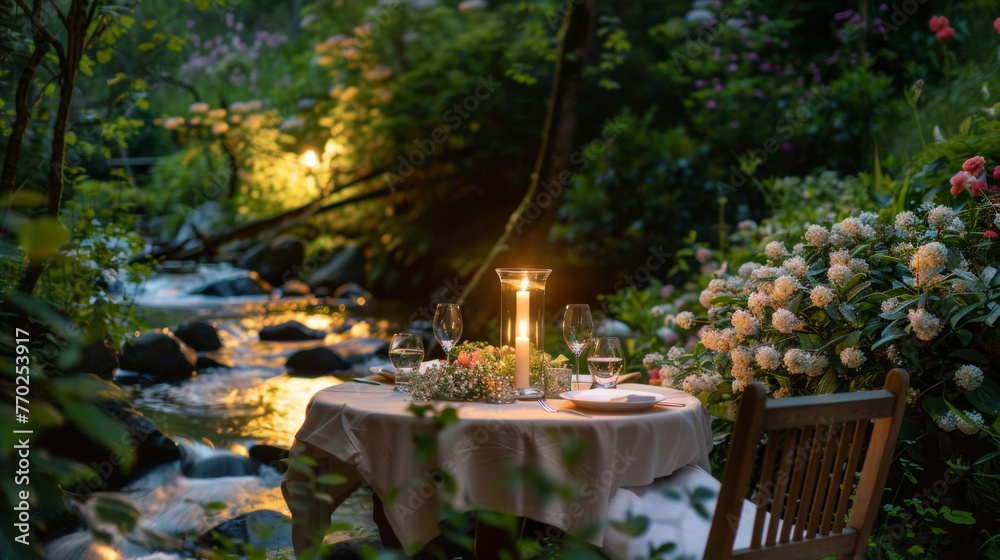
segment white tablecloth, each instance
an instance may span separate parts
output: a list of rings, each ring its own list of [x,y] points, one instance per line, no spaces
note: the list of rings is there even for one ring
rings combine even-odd
[[[392,391],[392,387],[348,383],[321,390],[310,400],[305,421],[296,436],[291,456],[316,459],[321,473],[333,473],[345,478],[342,484],[321,485],[319,500],[304,476],[292,468],[281,487],[295,518],[296,548],[301,548],[306,529],[325,527],[331,513],[364,479],[384,502],[389,523],[408,552],[415,551],[439,534],[437,504],[446,501],[460,511],[486,510],[510,513],[540,521],[569,532],[596,528],[590,540],[599,545],[603,537],[600,521],[605,517],[609,501],[620,486],[643,486],[688,464],[710,469],[708,453],[712,446],[710,416],[697,399],[677,390],[624,383],[621,388],[659,392],[670,401],[688,404],[683,408],[656,407],[630,412],[591,412],[591,418],[562,413],[545,413],[534,400],[505,405],[478,403],[434,403],[438,409],[448,406],[457,409],[459,420],[437,434],[438,457],[419,463],[414,435],[434,436],[431,420],[417,418],[407,409],[412,403],[407,395]],[[537,472],[574,490],[572,498],[542,499],[523,477]],[[567,466],[562,445],[574,440],[586,442],[577,464]],[[443,487],[441,471],[447,472],[457,484],[452,494]],[[574,407],[569,401],[548,400],[553,407]]]

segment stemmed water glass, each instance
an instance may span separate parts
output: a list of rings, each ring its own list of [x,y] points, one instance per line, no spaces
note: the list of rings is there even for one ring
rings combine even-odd
[[[411,333],[399,333],[394,335],[390,343],[389,356],[396,373],[395,391],[408,392],[413,373],[419,367],[424,355],[424,351],[422,339],[419,335]]]
[[[564,338],[571,352],[573,352],[576,358],[577,387],[582,389],[580,378],[580,358],[593,334],[593,321],[589,305],[585,304],[569,304],[566,308],[563,324],[563,330]]]
[[[446,354],[446,359],[460,338],[463,328],[463,321],[460,307],[458,304],[446,303],[442,303],[437,305],[433,321],[433,328],[434,334],[439,343]]]

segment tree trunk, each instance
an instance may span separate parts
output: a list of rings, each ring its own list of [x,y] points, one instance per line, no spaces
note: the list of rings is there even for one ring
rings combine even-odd
[[[528,217],[536,216],[526,221],[521,235],[512,241],[512,251],[521,255],[529,255],[538,248],[547,246],[549,233],[556,220],[565,191],[571,186],[570,174],[574,171],[571,159],[578,148],[577,139],[581,93],[586,85],[583,74],[598,19],[598,0],[586,0],[581,3],[575,1],[567,34],[562,70],[558,78],[558,94],[556,98],[556,122],[549,155],[545,165],[539,190],[534,201],[534,207],[529,209]]]
[[[2,176],[0,176],[0,198],[13,194],[15,189],[17,168],[21,150],[21,145],[29,124],[31,116],[31,109],[28,104],[28,95],[36,69],[50,49],[50,45],[41,32],[41,18],[44,8],[45,0],[35,0],[31,15],[31,33],[35,47],[19,77],[14,99],[15,113],[15,121],[9,138],[3,166]]]
[[[51,162],[48,181],[47,213],[58,220],[64,186],[64,170],[67,132],[76,79],[85,49],[85,41],[89,25],[88,8],[89,0],[73,0],[68,16],[67,25],[66,56],[60,63],[61,74],[60,97],[53,129],[53,137],[51,147]]]
[[[584,0],[582,4],[575,0],[565,0],[548,111],[542,134],[542,141],[529,187],[521,202],[509,218],[504,230],[458,299],[459,304],[463,303],[475,289],[485,272],[497,256],[506,251],[519,256],[524,266],[530,266],[532,261],[539,259],[540,255],[531,253],[534,249],[546,246],[548,233],[555,218],[562,195],[569,183],[560,179],[560,172],[568,173],[577,124],[577,103],[578,91],[582,84],[581,73],[597,21],[597,0]],[[508,241],[515,232],[519,234],[508,246]],[[538,189],[542,181],[551,188]]]
[[[60,56],[60,97],[53,129],[53,136],[51,144],[51,159],[48,177],[48,185],[46,213],[58,220],[64,187],[64,170],[66,146],[66,138],[76,78],[79,70],[79,66],[85,51],[87,33],[93,12],[89,7],[89,0],[73,0],[65,23],[67,32],[64,56]],[[26,293],[32,293],[48,261],[30,262],[19,288]]]

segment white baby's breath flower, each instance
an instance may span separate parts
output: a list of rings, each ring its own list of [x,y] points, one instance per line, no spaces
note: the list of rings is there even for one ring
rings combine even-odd
[[[947,249],[941,242],[931,242],[919,248],[910,261],[909,265],[916,278],[918,285],[923,285],[929,280],[939,267],[944,266],[947,256]]]
[[[752,370],[751,366],[753,359],[751,352],[746,346],[738,346],[732,350],[730,354],[732,365],[732,373],[735,378],[744,380],[748,379],[752,380]]]
[[[808,273],[808,266],[804,259],[800,256],[796,256],[784,261],[781,268],[797,278],[802,278]]]
[[[658,364],[662,363],[664,358],[662,354],[655,352],[646,355],[643,359],[643,365],[647,370]]]
[[[829,364],[828,360],[825,356],[817,354],[812,354],[811,359],[806,368],[805,374],[811,377],[817,377],[823,374],[826,370]]]
[[[825,308],[834,301],[835,295],[833,291],[824,285],[817,285],[810,291],[810,300],[818,307]]]
[[[983,380],[984,375],[981,369],[973,365],[966,365],[959,368],[954,375],[954,382],[960,387],[968,391],[973,391],[979,388]]]
[[[851,258],[847,265],[850,270],[856,274],[866,274],[869,270],[869,266],[867,262],[862,259],[858,258]]]
[[[704,289],[700,294],[699,298],[699,302],[702,306],[707,308],[711,307],[713,300],[717,297],[717,293],[709,289]]]
[[[762,318],[766,307],[771,305],[770,297],[765,294],[758,292],[754,292],[749,295],[747,303],[748,307],[758,318]]]
[[[897,232],[904,233],[910,232],[916,222],[916,219],[913,213],[909,211],[904,211],[896,215],[894,222],[894,228]]]
[[[720,339],[721,339],[719,331],[706,326],[699,331],[700,340],[707,349],[715,351],[720,351]]]
[[[944,226],[948,222],[952,212],[951,208],[941,205],[940,205],[928,211],[926,219],[928,224],[932,227],[939,228]]]
[[[805,234],[805,238],[808,243],[813,246],[820,247],[827,243],[829,235],[829,231],[825,228],[819,225],[810,225]]]
[[[791,348],[784,354],[783,362],[790,374],[800,374],[805,372],[809,362],[809,355],[806,351],[796,348]]]
[[[695,317],[693,313],[689,311],[684,311],[676,315],[675,323],[679,328],[686,329],[690,329],[694,325]]]
[[[772,241],[767,244],[765,248],[765,254],[770,259],[777,259],[787,254],[788,251],[784,243],[780,241]]]
[[[955,430],[960,419],[956,413],[952,411],[948,411],[945,415],[935,418],[937,425],[945,431],[950,432]]]
[[[751,274],[762,266],[761,264],[754,262],[747,262],[740,266],[738,270],[738,275],[742,278],[747,279],[751,277]]]
[[[984,425],[982,417],[980,413],[973,411],[964,411],[964,414],[969,418],[969,422],[959,417],[956,426],[959,430],[965,434],[970,435],[977,433]]]
[[[872,225],[876,224],[878,217],[876,213],[868,211],[864,211],[858,216],[858,220],[864,225]]]
[[[780,353],[774,348],[770,346],[763,346],[758,348],[755,355],[755,360],[762,369],[769,370],[777,369],[780,365],[782,357]]]
[[[848,266],[841,264],[833,264],[827,271],[827,277],[832,284],[839,286],[846,284],[855,274]]]
[[[685,353],[684,348],[679,346],[674,346],[668,351],[667,358],[671,360],[675,361],[681,358]]]
[[[804,244],[800,242],[795,244],[792,249],[792,253],[796,255],[798,255],[805,251],[805,246]]]
[[[801,325],[802,321],[796,317],[794,313],[786,309],[778,309],[773,313],[771,318],[772,324],[778,331],[787,334],[791,334]]]
[[[797,290],[801,288],[801,284],[793,276],[783,275],[776,279],[773,286],[771,296],[776,306],[783,306],[787,303],[794,297]]]
[[[957,217],[953,217],[950,221],[948,221],[944,227],[946,230],[958,233],[963,233],[967,230],[965,226],[961,219]]]
[[[776,399],[785,398],[791,395],[791,390],[786,387],[780,387],[776,390],[775,390],[772,396]]]
[[[829,256],[829,262],[831,266],[840,265],[847,266],[852,258],[848,250],[843,248],[831,252]]]
[[[856,348],[849,347],[840,352],[840,357],[841,363],[845,366],[851,369],[857,369],[866,361],[866,357],[862,351]]]
[[[705,373],[703,374],[691,374],[684,379],[682,384],[684,391],[696,396],[702,392],[714,392],[723,381],[722,376],[718,374],[713,374]]]
[[[928,341],[932,339],[939,333],[942,328],[942,321],[931,313],[928,312],[922,307],[916,310],[912,309],[908,309],[908,318],[912,330],[920,340]]]
[[[757,318],[749,310],[738,310],[732,314],[731,322],[736,331],[740,336],[747,337],[757,336],[759,330],[760,324]]]
[[[983,415],[973,411],[965,410],[965,415],[969,417],[969,421],[967,422],[960,417],[956,425],[962,433],[971,435],[979,431],[983,426]]]
[[[839,223],[839,232],[840,234],[853,239],[857,239],[862,236],[861,227],[862,225],[857,218],[849,217]]]

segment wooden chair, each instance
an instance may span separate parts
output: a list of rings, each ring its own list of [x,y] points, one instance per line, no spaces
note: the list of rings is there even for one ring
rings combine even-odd
[[[707,474],[691,476],[690,472],[675,474],[638,491],[631,489],[613,499],[628,502],[630,515],[642,514],[642,505],[662,498],[662,490],[680,484],[689,495],[695,479],[715,485],[718,495],[702,554],[704,559],[773,559],[864,558],[867,542],[878,512],[905,405],[909,379],[907,372],[896,368],[889,372],[884,389],[827,395],[770,399],[763,384],[755,383],[745,389],[732,436],[730,449],[721,485]],[[756,464],[761,464],[761,474],[755,503],[746,500]],[[614,557],[630,557],[640,550],[619,553],[621,542],[609,546],[610,538],[605,536],[605,552]],[[758,447],[765,440],[762,463],[757,463]],[[681,533],[688,536],[694,531],[688,527]],[[863,462],[858,462],[866,445]],[[653,544],[647,539],[641,546]]]

